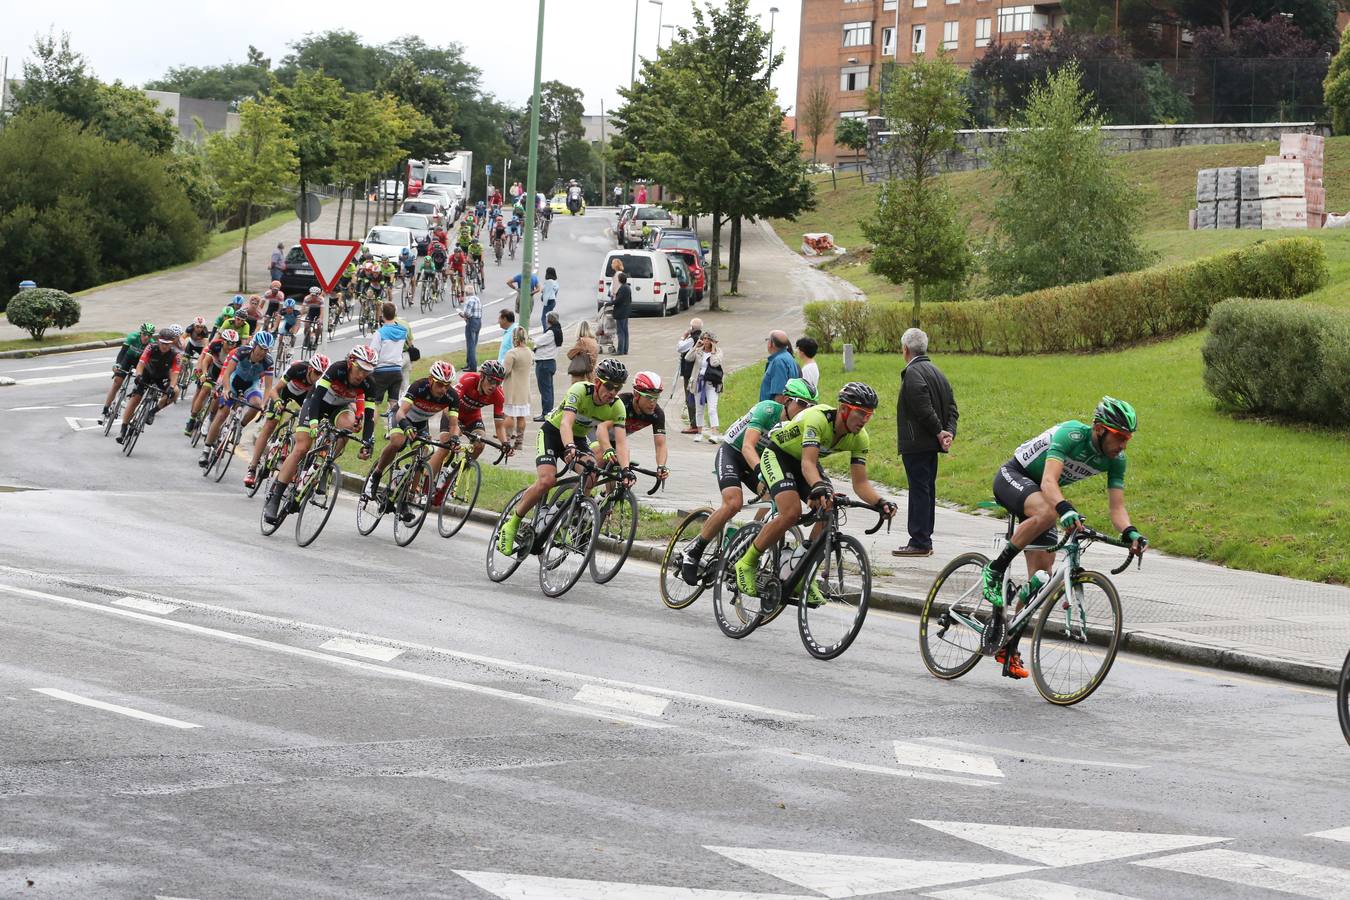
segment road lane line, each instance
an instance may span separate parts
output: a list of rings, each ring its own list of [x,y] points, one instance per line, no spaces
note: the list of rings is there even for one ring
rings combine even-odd
[[[1011,825],[1002,822],[989,823],[911,819],[915,823],[972,843],[1054,867],[1076,866],[1227,841],[1229,838],[1197,835]]]
[[[176,605],[159,601],[128,596],[112,602],[114,605],[162,616],[177,611],[180,607]]]
[[[338,637],[329,640],[320,645],[320,649],[335,652],[339,652],[384,662],[388,662],[402,655],[404,651],[396,648],[356,641],[347,638]]]
[[[790,759],[811,762],[832,767],[848,769],[865,773],[982,787],[997,787],[999,782],[909,769],[900,769],[850,761],[817,755],[785,748],[760,748],[762,752]]]
[[[13,412],[20,411],[32,411],[56,409],[58,406],[27,406],[23,407],[16,407],[5,410]]]
[[[1004,756],[1014,756],[1020,759],[1092,767],[1129,769],[1140,770],[1149,768],[1149,765],[1079,759],[1044,755],[1027,752],[1020,750],[938,738],[916,738],[915,743],[936,745],[950,748]]]
[[[45,600],[91,611],[99,611],[190,633],[308,659],[330,663],[380,675],[536,706],[593,719],[600,718],[646,728],[667,728],[665,724],[615,713],[602,713],[595,709],[480,685],[442,678],[413,671],[403,670],[324,653],[313,650],[171,619],[166,619],[102,604],[1,584],[0,591],[41,600]]]
[[[36,692],[57,699],[158,724],[181,729],[194,729],[203,727],[197,724],[191,723],[85,697],[54,688],[32,688]]]
[[[107,364],[115,361],[117,356],[111,356],[104,358],[87,359],[82,361],[59,364],[51,364],[32,367],[12,369],[10,373],[19,372],[48,371],[97,364]]]
[[[93,379],[106,379],[111,378],[106,371],[57,376],[40,377],[16,380],[16,386],[33,386],[63,383]]]
[[[574,702],[600,706],[657,717],[661,716],[670,702],[669,700],[629,691],[621,691],[601,686],[588,684],[583,686],[573,698]]]
[[[1308,835],[1309,836],[1344,842],[1350,842],[1350,827],[1344,827],[1335,829],[1313,833]]]
[[[924,895],[942,900],[1137,900],[1126,895],[1036,879],[1016,879],[995,882],[990,884],[937,891]]]
[[[1253,888],[1290,893],[1321,900],[1350,900],[1350,870],[1292,860],[1217,848],[1134,862],[1135,865],[1193,875]]]

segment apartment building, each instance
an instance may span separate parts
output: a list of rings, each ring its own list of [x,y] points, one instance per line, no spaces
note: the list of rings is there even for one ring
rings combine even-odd
[[[966,67],[978,59],[992,42],[1022,41],[1028,32],[1062,27],[1064,15],[1060,2],[1014,4],[995,0],[802,0],[796,114],[800,123],[802,102],[814,85],[823,84],[831,95],[834,116],[866,118],[867,114],[865,91],[879,79],[882,64],[897,61],[902,65],[917,57],[941,48]],[[836,153],[831,126],[820,139],[818,158],[827,164],[854,157],[847,147]],[[799,129],[798,136],[810,152],[810,142]]]

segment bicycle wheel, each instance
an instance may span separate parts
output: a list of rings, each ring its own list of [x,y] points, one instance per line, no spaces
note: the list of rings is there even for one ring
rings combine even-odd
[[[539,579],[542,591],[549,597],[561,596],[572,587],[586,570],[595,548],[599,530],[599,509],[591,497],[581,496],[572,498],[570,503],[556,518],[548,533],[540,559]]]
[[[987,621],[991,608],[983,601],[981,569],[990,561],[983,554],[971,552],[956,557],[938,575],[928,593],[919,623],[919,645],[924,664],[934,676],[948,680],[957,678],[972,670],[981,658],[982,631],[971,625]]]
[[[424,460],[413,463],[405,475],[394,506],[394,536],[396,544],[401,547],[405,547],[415,539],[424,524],[430,504],[430,497],[433,485],[430,467]]]
[[[636,499],[628,488],[620,488],[614,496],[607,498],[599,510],[600,518],[596,541],[589,565],[591,576],[595,584],[605,584],[617,575],[629,555],[636,532],[638,520],[638,509]]]
[[[1350,654],[1348,654],[1340,676],[1337,698],[1338,715],[1343,733],[1348,743],[1350,743]]]
[[[514,510],[524,493],[523,489],[516,494],[502,510],[488,542],[487,555],[487,575],[494,582],[502,582],[516,571],[530,552],[533,541],[533,532],[532,523],[522,520],[517,531],[514,553],[508,557],[497,550],[499,532],[509,516]]]
[[[214,479],[217,483],[221,482],[234,456],[234,451],[238,444],[242,433],[242,417],[232,417],[227,423],[227,427],[218,441],[216,458],[212,463],[216,466]]]
[[[1082,571],[1071,580],[1067,597],[1063,588],[1045,602],[1038,616],[1031,649],[1030,668],[1037,689],[1045,700],[1055,705],[1066,706],[1080,702],[1092,694],[1102,682],[1112,666],[1121,641],[1122,613],[1118,593],[1106,575],[1093,571]]]
[[[393,480],[398,471],[398,467],[391,465],[382,475],[368,499],[363,495],[358,497],[356,506],[357,526],[358,533],[364,537],[372,533],[381,521],[386,510],[385,498],[391,496],[393,488]]]
[[[278,529],[285,518],[291,504],[294,490],[294,483],[287,487],[279,506],[279,520],[274,524],[268,522],[265,515],[266,505],[264,503],[260,516],[260,531],[265,536],[270,536]],[[276,477],[275,473],[268,481],[266,496],[270,497],[272,487]]]
[[[451,481],[444,488],[444,494],[438,509],[437,523],[438,533],[444,538],[451,538],[461,530],[475,506],[481,486],[481,468],[478,460],[469,457],[462,466],[449,470]]]
[[[719,560],[713,586],[713,610],[715,620],[724,634],[734,639],[739,639],[748,635],[760,624],[763,609],[760,599],[741,594],[737,585],[734,566],[758,533],[761,527],[759,523],[751,523],[738,530]],[[769,552],[762,555],[761,570],[767,561],[771,566],[774,554]]]
[[[700,579],[693,585],[687,584],[680,575],[681,558],[713,511],[709,506],[692,511],[684,517],[669,541],[662,559],[659,577],[661,598],[667,608],[678,610],[691,605],[702,593],[707,585],[703,577],[705,573],[715,570],[720,541],[715,539],[707,544],[700,559]]]
[[[122,384],[115,396],[112,404],[110,405],[108,414],[105,420],[104,436],[108,436],[113,428],[115,423],[120,420],[120,415],[128,389],[128,385],[130,380],[130,375],[124,377]]]
[[[819,660],[831,660],[845,652],[857,637],[867,614],[871,585],[870,561],[861,542],[849,535],[835,535],[830,545],[808,570],[799,590],[798,618],[799,632],[804,645],[810,655]],[[813,584],[820,590],[821,600],[814,602],[809,597],[808,586]]]
[[[299,547],[307,547],[318,537],[330,517],[340,492],[342,475],[338,465],[330,460],[324,464],[322,468],[313,478],[313,483],[304,487],[302,496],[304,501],[299,510],[296,525],[296,540]]]
[[[125,456],[130,456],[144,426],[147,406],[147,398],[143,398],[129,426],[121,448]]]

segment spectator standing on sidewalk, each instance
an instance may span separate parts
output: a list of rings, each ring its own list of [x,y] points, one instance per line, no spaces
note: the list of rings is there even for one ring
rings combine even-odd
[[[515,313],[510,310],[503,310],[499,315],[499,324],[503,335],[499,351],[499,361],[504,363],[508,352],[512,349],[516,319]]]
[[[541,401],[541,413],[533,419],[537,422],[542,422],[547,414],[554,409],[554,381],[557,365],[556,361],[563,339],[563,334],[557,313],[551,311],[548,315],[544,331],[535,348],[534,364]]]
[[[905,361],[897,404],[897,431],[898,447],[909,483],[908,506],[909,543],[891,552],[896,557],[925,557],[932,554],[932,535],[935,521],[936,481],[939,454],[948,452],[954,440],[958,417],[958,409],[951,386],[946,378],[927,356],[928,336],[920,329],[910,328],[902,336],[901,342]]]
[[[560,288],[555,267],[547,267],[541,297],[541,326],[548,329],[548,315],[556,309]]]
[[[626,272],[620,272],[617,277],[619,285],[614,295],[613,314],[616,323],[617,345],[616,355],[623,356],[628,354],[629,346],[629,333],[628,328],[632,302],[632,292],[627,283],[627,276]]]
[[[506,283],[507,287],[516,293],[516,300],[514,305],[517,315],[523,314],[522,300],[520,296],[521,274],[516,272]],[[541,290],[539,279],[537,274],[531,274],[531,293],[532,299],[540,294]]]
[[[724,376],[722,351],[718,348],[716,336],[710,331],[701,332],[699,342],[685,355],[693,364],[697,375],[696,386],[696,422],[698,434],[693,440],[705,440],[714,444],[720,442],[718,408],[718,396],[722,389]]]
[[[286,269],[284,244],[279,242],[272,253],[269,267],[271,280],[280,280]]]
[[[515,450],[521,449],[527,420],[531,418],[529,379],[535,357],[528,344],[528,337],[524,328],[516,325],[511,331],[512,347],[505,357],[504,364],[506,372],[502,387],[505,396],[504,411],[507,422],[507,431]]]
[[[771,400],[776,395],[784,393],[786,382],[792,378],[801,377],[801,372],[791,352],[791,342],[786,333],[780,330],[774,330],[766,339],[768,359],[759,394],[759,401]]]
[[[476,294],[469,294],[464,300],[459,311],[459,315],[465,322],[466,360],[466,371],[477,372],[477,357],[476,353],[479,334],[481,329],[482,309],[481,302]]]
[[[599,356],[599,347],[590,322],[583,319],[580,325],[578,336],[575,343],[566,353],[569,361],[568,372],[572,384],[580,382],[590,382]]]
[[[696,424],[696,402],[695,393],[696,377],[693,360],[686,355],[699,343],[703,328],[703,323],[700,317],[691,318],[688,328],[677,345],[677,354],[679,358],[679,373],[683,383],[687,413],[687,427],[680,433],[689,434],[699,434],[699,429]]]
[[[803,336],[796,341],[797,356],[802,378],[807,381],[814,390],[819,391],[820,374],[818,364],[814,361],[818,351],[818,344],[815,339]]]

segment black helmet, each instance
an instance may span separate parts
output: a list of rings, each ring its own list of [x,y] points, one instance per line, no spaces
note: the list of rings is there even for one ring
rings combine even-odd
[[[479,369],[480,378],[488,378],[500,381],[505,379],[505,369],[501,362],[497,360],[487,360],[480,364]]]
[[[625,365],[617,359],[609,358],[600,361],[596,368],[595,376],[597,381],[613,385],[621,386],[627,381],[628,373]]]
[[[867,409],[876,409],[879,402],[878,395],[869,385],[859,382],[849,382],[840,389],[837,400],[842,404],[846,404]]]

